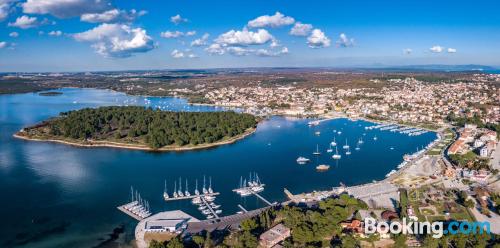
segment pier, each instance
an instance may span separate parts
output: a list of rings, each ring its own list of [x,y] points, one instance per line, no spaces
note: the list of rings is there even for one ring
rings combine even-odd
[[[164,200],[168,202],[168,201],[181,200],[191,199],[199,197],[216,196],[220,194],[219,192],[212,192],[214,193],[209,193],[197,195],[184,196],[180,197],[181,196],[175,197],[164,198]]]
[[[237,206],[245,213],[249,212],[248,211],[248,210],[245,209],[242,205],[238,204]]]
[[[273,206],[274,204],[270,202],[263,197],[259,194],[256,192],[252,190],[250,192],[256,196],[256,197],[260,199],[269,206]]]
[[[205,198],[206,197],[201,196],[200,198],[205,206],[208,208],[211,213],[215,218],[216,219],[220,219],[220,218],[216,213],[211,206],[207,201]]]

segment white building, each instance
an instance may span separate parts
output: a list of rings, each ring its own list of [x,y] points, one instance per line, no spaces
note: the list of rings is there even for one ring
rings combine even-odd
[[[480,156],[483,157],[487,157],[489,156],[489,152],[487,146],[483,146],[480,150]]]

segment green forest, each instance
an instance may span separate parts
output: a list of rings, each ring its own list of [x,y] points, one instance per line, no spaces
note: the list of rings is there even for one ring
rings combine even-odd
[[[86,140],[108,140],[146,143],[150,147],[155,149],[171,145],[182,146],[212,143],[244,133],[247,129],[256,127],[257,121],[253,115],[230,112],[174,112],[157,110],[138,106],[123,107],[119,106],[111,107],[89,108],[61,113],[60,118],[52,119],[46,123],[50,136],[62,136],[68,138]]]

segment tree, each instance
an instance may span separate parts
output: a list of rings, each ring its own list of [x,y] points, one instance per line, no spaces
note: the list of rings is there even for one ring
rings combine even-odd
[[[198,235],[194,235],[192,238],[193,242],[199,247],[202,247],[205,241],[205,238],[202,236]]]
[[[341,237],[341,239],[342,247],[349,248],[355,248],[360,247],[359,241],[351,235],[345,235]]]
[[[184,248],[184,247],[182,240],[178,237],[180,236],[176,236],[167,243],[166,248]]]
[[[244,231],[252,231],[258,227],[258,226],[255,220],[251,218],[252,219],[247,219],[243,220],[240,224],[241,229]]]
[[[402,248],[407,247],[406,242],[407,238],[406,235],[400,234],[398,235],[396,235],[393,237],[394,243],[395,241],[394,246],[396,248]]]

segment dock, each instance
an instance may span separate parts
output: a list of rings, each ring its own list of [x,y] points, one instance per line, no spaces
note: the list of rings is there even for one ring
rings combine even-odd
[[[238,204],[237,206],[245,213],[249,212],[248,211],[248,210],[245,209],[242,205]]]
[[[203,197],[200,197],[205,206],[207,207],[215,218],[216,219],[220,219],[220,218],[215,212],[208,202],[206,201],[205,197],[201,196]]]
[[[215,196],[216,196],[220,194],[219,192],[212,192],[214,193],[209,193],[197,195],[195,194],[189,196],[175,197],[164,198],[165,202],[166,201],[183,200],[196,198],[198,197]]]
[[[131,203],[128,203],[117,207],[117,209],[128,215],[133,218],[137,220],[138,221],[140,221],[146,218],[141,217],[126,209],[126,206]]]

